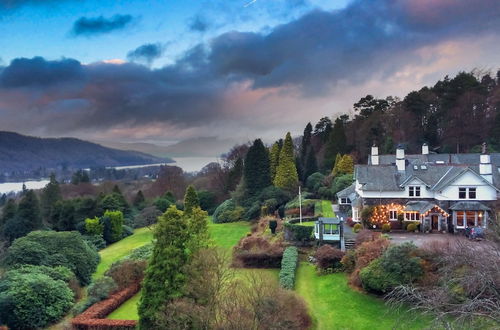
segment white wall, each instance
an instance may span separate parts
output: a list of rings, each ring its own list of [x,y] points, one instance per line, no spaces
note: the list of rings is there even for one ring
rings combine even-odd
[[[448,186],[440,192],[436,192],[436,199],[441,200],[459,200],[458,194],[459,190],[459,187],[476,187],[476,200],[497,200],[497,194],[495,189],[483,181],[471,172],[467,172],[463,174]]]

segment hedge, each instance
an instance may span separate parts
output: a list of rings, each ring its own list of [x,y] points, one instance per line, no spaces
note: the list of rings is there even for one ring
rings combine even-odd
[[[312,240],[312,235],[314,228],[315,227],[309,226],[303,226],[299,224],[293,224],[289,222],[285,222],[284,227],[286,232],[285,237],[287,240],[294,241],[302,241],[300,242],[308,241]]]
[[[74,318],[71,322],[73,329],[82,330],[97,330],[120,329],[136,329],[137,322],[133,320],[119,320],[105,319],[108,315],[133,296],[140,290],[140,286],[137,283],[127,288],[114,294],[107,299],[93,305],[83,313]]]
[[[281,269],[279,275],[279,280],[281,287],[292,290],[294,288],[295,280],[296,270],[298,263],[298,251],[296,247],[287,247],[284,252],[281,264]]]

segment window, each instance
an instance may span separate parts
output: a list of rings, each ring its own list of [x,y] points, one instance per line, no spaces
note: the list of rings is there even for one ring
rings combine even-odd
[[[421,195],[420,186],[409,186],[409,196],[412,197],[420,197]]]
[[[477,222],[477,226],[482,227],[483,227],[483,218],[484,214],[483,211],[479,211],[478,213]]]
[[[390,210],[389,213],[389,220],[392,221],[397,221],[398,219],[397,211],[395,210]]]
[[[469,188],[469,192],[468,193],[469,199],[476,199],[476,188]]]
[[[416,212],[406,212],[405,215],[405,220],[410,221],[419,221],[420,219],[420,213]]]
[[[350,202],[349,198],[341,198],[340,201],[341,204],[350,204]]]
[[[464,228],[464,222],[465,212],[463,211],[458,211],[456,212],[457,222],[457,227]]]
[[[459,187],[459,199],[476,199],[477,194],[476,193],[476,188],[463,187]]]
[[[475,226],[476,218],[476,212],[474,211],[466,211],[466,219],[467,227],[473,227]]]

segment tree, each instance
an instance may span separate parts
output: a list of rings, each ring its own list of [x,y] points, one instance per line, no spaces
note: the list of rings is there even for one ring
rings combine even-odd
[[[244,180],[247,196],[255,196],[265,188],[271,185],[270,168],[270,164],[268,151],[260,139],[256,139],[253,144],[249,149],[246,156],[244,164]]]
[[[322,142],[326,141],[332,129],[332,122],[329,117],[324,117],[319,120],[319,121],[315,126],[314,132],[313,135],[319,137]]]
[[[2,211],[2,216],[0,219],[0,227],[1,227],[8,222],[7,221],[14,218],[16,214],[17,210],[17,205],[14,199],[8,199]]]
[[[306,125],[303,135],[300,152],[300,159],[302,159],[303,163],[304,164],[305,164],[305,160],[308,152],[311,145],[312,130],[312,126],[310,122]]]
[[[275,180],[274,179],[276,175],[276,171],[279,163],[279,156],[281,148],[279,143],[275,142],[272,146],[270,152],[270,170],[271,180]]]
[[[190,242],[190,251],[194,252],[202,248],[208,247],[209,240],[210,236],[208,229],[208,224],[207,220],[208,214],[206,211],[202,211],[200,207],[195,207],[188,213],[184,212],[184,216],[188,223],[188,231],[191,236],[189,240]]]
[[[54,228],[59,231],[71,231],[76,229],[75,208],[75,204],[73,200],[65,200],[63,201],[58,201],[53,208],[55,214],[52,215],[52,217],[57,217],[57,221]]]
[[[142,190],[139,190],[136,195],[132,204],[140,210],[144,208],[145,206],[145,198],[143,193]]]
[[[73,175],[71,181],[72,184],[77,185],[81,183],[90,183],[90,179],[87,171],[83,170],[77,170]]]
[[[124,219],[122,211],[111,211],[107,210],[101,218],[100,221],[104,226],[103,235],[104,240],[109,244],[116,242],[122,238],[123,233],[123,229]]]
[[[278,166],[276,176],[274,181],[274,185],[280,188],[287,190],[291,190],[295,189],[298,183],[298,177],[297,170],[295,165],[293,149],[293,144],[290,132],[288,132],[285,139],[283,147],[280,153],[280,162]]]
[[[330,169],[334,164],[334,158],[338,153],[343,154],[347,152],[347,140],[345,131],[344,122],[339,116],[335,121],[331,132],[329,135],[326,145],[324,161],[323,165],[325,169]]]
[[[183,216],[183,212],[178,210],[175,206],[171,206],[159,219],[154,231],[154,237],[156,241],[154,245],[153,252],[146,271],[142,286],[142,296],[139,304],[138,311],[140,319],[139,324],[139,329],[154,329],[158,312],[160,311],[165,304],[182,295],[183,289],[187,279],[183,271],[184,267],[188,264],[190,253],[188,249],[190,236],[188,229],[188,225]]]
[[[99,218],[95,217],[93,218],[89,218],[85,219],[85,232],[90,235],[93,235],[102,236],[104,231],[104,225],[101,223]]]
[[[49,221],[49,217],[51,216],[52,209],[57,201],[61,200],[62,198],[60,187],[58,181],[57,182],[54,172],[50,176],[49,182],[42,191],[41,198],[41,202],[42,216],[45,221]]]
[[[5,223],[3,233],[10,241],[23,236],[34,230],[41,228],[42,224],[39,202],[37,197],[33,190],[28,190],[24,195],[19,204],[17,210],[15,217],[10,219]]]
[[[316,157],[313,149],[310,147],[307,153],[307,155],[305,161],[303,172],[302,181],[305,182],[309,176],[316,172],[317,172],[318,169],[317,164]]]
[[[184,212],[187,213],[191,213],[194,208],[200,206],[200,202],[198,196],[198,195],[194,187],[195,186],[189,185],[186,190],[184,197]]]
[[[351,155],[343,155],[336,163],[334,168],[333,169],[332,173],[335,177],[336,176],[347,174],[352,174],[354,171],[354,161]]]

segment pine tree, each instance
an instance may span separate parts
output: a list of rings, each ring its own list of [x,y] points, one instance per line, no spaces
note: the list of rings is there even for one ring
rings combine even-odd
[[[233,166],[229,171],[228,176],[227,183],[225,188],[226,192],[234,191],[236,187],[241,180],[243,174],[243,170],[244,166],[243,163],[243,159],[240,157],[238,157],[235,162]]]
[[[184,198],[184,212],[188,214],[190,214],[193,210],[195,208],[200,206],[198,195],[195,189],[192,185],[189,185],[186,190]]]
[[[189,261],[190,254],[189,247],[191,234],[188,229],[188,223],[185,219],[182,211],[177,210],[175,206],[171,206],[162,216],[160,216],[154,230],[154,237],[156,241],[154,245],[153,252],[148,265],[142,285],[142,295],[138,309],[140,319],[139,324],[139,329],[156,329],[155,320],[157,313],[168,303],[172,300],[182,295],[184,286],[186,282],[186,277],[184,273],[184,267]]]
[[[270,167],[269,154],[267,149],[260,139],[256,139],[253,144],[249,149],[246,156],[244,164],[244,182],[246,190],[246,194],[249,196],[254,196],[256,195],[265,188],[271,185]]]
[[[334,159],[335,155],[339,154],[343,154],[347,152],[347,140],[345,132],[344,121],[339,116],[334,123],[333,128],[328,137],[326,145],[324,161],[324,169],[331,169],[334,165]]]
[[[145,198],[143,193],[142,190],[139,190],[136,195],[133,202],[133,205],[139,209],[143,209],[145,206]]]
[[[285,139],[283,147],[280,153],[280,159],[275,179],[274,180],[274,185],[280,188],[289,190],[293,190],[297,186],[298,182],[298,176],[295,161],[293,149],[293,144],[290,132],[288,132]]]
[[[190,245],[189,249],[193,252],[199,250],[199,249],[208,247],[210,235],[208,229],[208,224],[207,220],[208,214],[207,212],[202,210],[198,205],[192,209],[190,213],[184,212],[184,216],[187,218],[188,226],[188,230],[191,236],[190,241]]]
[[[0,227],[5,224],[9,220],[14,218],[16,214],[17,210],[17,205],[14,199],[8,199],[7,202],[2,211],[2,216],[0,219]]]
[[[340,155],[337,155],[337,160],[333,170],[332,173],[335,177],[346,174],[353,174],[354,170],[354,161],[351,155],[343,155],[341,158]]]
[[[271,148],[270,153],[270,166],[271,180],[274,180],[279,162],[279,156],[281,148],[279,142],[277,142],[279,141],[275,142]]]
[[[313,129],[311,123],[309,122],[306,126],[304,130],[301,146],[300,154],[300,158],[305,169],[306,158],[307,160],[307,154],[311,146],[311,141],[312,131]]]
[[[303,172],[302,181],[305,182],[309,176],[318,171],[316,158],[315,155],[314,150],[310,147],[307,153]]]
[[[17,211],[14,217],[7,220],[3,229],[3,235],[12,242],[15,239],[24,236],[33,230],[40,229],[42,226],[41,213],[38,199],[33,190],[27,190],[20,202],[17,208]]]
[[[42,191],[41,198],[41,204],[42,216],[45,221],[49,221],[50,216],[53,208],[56,202],[62,199],[60,187],[58,181],[57,181],[54,173],[51,173],[49,182]]]

